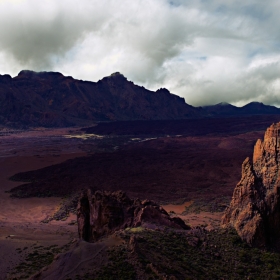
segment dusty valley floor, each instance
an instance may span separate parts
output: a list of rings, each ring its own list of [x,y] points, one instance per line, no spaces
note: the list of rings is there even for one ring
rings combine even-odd
[[[71,214],[66,220],[43,223],[42,221],[53,215],[63,201],[63,197],[38,197],[16,198],[10,197],[9,190],[24,183],[8,179],[16,173],[40,169],[62,163],[70,159],[78,158],[78,164],[88,157],[95,162],[92,167],[102,174],[101,169],[108,162],[118,162],[121,157],[123,166],[116,170],[110,170],[116,180],[121,180],[128,192],[127,173],[120,175],[122,168],[126,169],[134,163],[134,171],[140,169],[139,179],[134,177],[128,180],[134,188],[129,192],[137,197],[137,186],[142,179],[147,185],[144,189],[144,195],[157,199],[172,216],[179,216],[188,224],[195,226],[199,225],[211,229],[219,226],[221,216],[225,205],[221,205],[221,209],[206,207],[210,203],[217,205],[214,196],[220,193],[223,198],[217,201],[220,204],[229,202],[233,190],[240,177],[240,166],[245,157],[251,155],[255,140],[263,136],[263,131],[250,131],[229,136],[223,135],[201,136],[141,137],[106,138],[103,142],[103,136],[87,134],[76,128],[66,129],[38,129],[26,131],[19,131],[1,130],[0,137],[0,203],[1,207],[0,216],[0,279],[17,279],[16,277],[34,273],[37,267],[25,272],[25,265],[35,257],[46,259],[47,254],[56,254],[67,250],[78,238],[75,214]],[[164,178],[168,184],[176,177],[178,181],[179,189],[173,184],[167,192],[159,193],[160,187],[166,183],[161,179],[157,182],[157,175],[168,171],[168,177]],[[159,160],[154,170],[161,170],[156,176],[148,177],[143,172],[143,166],[153,166]],[[52,167],[44,177],[53,177]],[[79,179],[78,175],[73,171],[73,182]],[[178,161],[169,161],[173,156],[177,157]],[[183,191],[183,182],[185,182],[187,191]],[[136,153],[141,153],[142,157],[140,161]],[[156,158],[148,156],[154,153]],[[51,178],[46,184],[52,184]],[[220,181],[215,186],[214,181]]]
[[[77,231],[75,225],[68,225],[77,218],[72,214],[66,221],[53,221],[47,224],[40,222],[48,216],[52,215],[61,202],[62,198],[35,198],[19,199],[11,198],[8,192],[11,188],[19,185],[19,182],[13,182],[8,178],[16,173],[45,167],[50,165],[59,163],[69,159],[86,155],[76,146],[72,145],[60,147],[57,143],[57,137],[66,134],[68,130],[58,130],[50,131],[43,130],[40,131],[18,132],[1,136],[0,157],[0,203],[1,207],[0,220],[0,279],[5,279],[14,277],[10,272],[20,271],[15,269],[30,253],[34,253],[36,248],[54,246],[62,247],[77,238]]]

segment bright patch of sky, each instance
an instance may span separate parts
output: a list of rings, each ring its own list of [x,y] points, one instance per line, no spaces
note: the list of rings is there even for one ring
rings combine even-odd
[[[96,81],[115,72],[119,71],[135,83],[153,90],[164,86],[173,93],[184,97],[187,103],[197,106],[227,102],[239,105],[254,101],[280,106],[280,35],[279,31],[280,21],[280,1],[276,0],[263,1],[259,0],[210,0],[100,0],[0,0],[0,73],[14,76],[23,69],[39,71],[58,71],[79,79]]]

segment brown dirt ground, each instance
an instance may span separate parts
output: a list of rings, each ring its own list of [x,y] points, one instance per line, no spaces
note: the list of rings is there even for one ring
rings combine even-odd
[[[90,159],[82,158],[63,164],[66,171],[72,175],[71,181],[67,182],[67,176],[57,181],[62,175],[56,170],[57,166],[52,166],[47,174],[43,172],[44,176],[52,175],[54,181],[50,180],[47,184],[52,184],[56,181],[55,188],[61,188],[68,187],[84,180],[85,185],[80,187],[87,187],[89,182],[103,188],[124,189],[134,197],[154,199],[167,207],[167,211],[173,211],[192,226],[203,225],[210,229],[218,225],[222,214],[202,210],[197,213],[183,213],[185,206],[192,207],[191,201],[201,200],[208,201],[212,199],[225,197],[228,201],[236,184],[240,178],[241,164],[245,157],[250,156],[256,139],[263,137],[263,131],[245,133],[233,136],[181,137],[166,137],[127,145],[125,149],[110,153],[95,154]],[[20,199],[10,198],[10,194],[5,192],[22,183],[7,180],[15,173],[38,169],[61,163],[66,160],[87,155],[83,150],[84,140],[75,138],[61,138],[61,136],[70,133],[68,129],[47,130],[39,129],[35,131],[12,133],[0,137],[0,279],[7,279],[7,273],[23,260],[25,255],[32,250],[31,245],[47,246],[56,244],[60,246],[65,244],[77,237],[77,227],[67,224],[76,217],[72,216],[66,221],[53,221],[47,224],[40,223],[43,219],[52,214],[61,202],[61,198],[32,198]],[[15,249],[27,247],[23,253],[17,253]],[[90,173],[85,172],[90,169]]]
[[[263,132],[251,132],[233,136],[171,137],[166,137],[130,144],[114,152],[97,153],[90,156],[67,161],[59,165],[17,175],[19,180],[33,180],[31,184],[26,184],[16,189],[15,193],[23,194],[29,196],[47,195],[49,193],[62,196],[83,189],[91,188],[96,191],[100,189],[113,191],[120,190],[126,191],[130,197],[144,199],[152,199],[162,204],[181,204],[186,201],[196,200],[194,204],[201,201],[201,211],[205,210],[205,202],[220,205],[229,203],[234,187],[240,179],[242,163],[246,157],[252,155],[253,147],[257,139],[262,137]]]
[[[179,214],[183,213],[186,209],[186,207],[188,207],[192,205],[193,201],[188,201],[182,204],[176,205],[173,204],[161,205],[168,213],[173,212],[177,214]]]
[[[43,134],[47,135],[46,131],[39,132],[33,131],[28,138],[28,133],[22,133],[5,136],[0,138],[0,203],[1,207],[0,216],[0,279],[7,279],[10,271],[23,260],[26,255],[33,250],[31,245],[42,246],[47,246],[54,245],[63,246],[77,236],[77,231],[75,226],[68,225],[69,221],[77,219],[72,215],[65,221],[53,221],[48,224],[39,223],[45,218],[53,213],[59,205],[61,198],[39,198],[17,199],[11,198],[9,193],[5,192],[21,183],[11,181],[7,178],[20,171],[21,172],[32,170],[59,163],[68,159],[86,155],[76,147],[76,151],[60,150],[60,156],[55,156],[47,152],[43,140],[40,145],[40,138]],[[61,130],[59,131],[52,131],[51,135],[64,133],[65,131]],[[20,253],[15,249],[28,247]],[[37,144],[33,146],[31,138],[37,140]],[[25,137],[24,146],[20,144]],[[38,152],[40,156],[35,156]],[[41,153],[39,149],[41,144]]]
[[[223,212],[212,212],[204,211],[197,213],[192,212],[188,213],[184,211],[193,204],[193,201],[189,201],[179,205],[170,204],[161,206],[173,217],[180,217],[184,222],[192,227],[201,226],[205,227],[206,229],[211,230],[219,226]]]

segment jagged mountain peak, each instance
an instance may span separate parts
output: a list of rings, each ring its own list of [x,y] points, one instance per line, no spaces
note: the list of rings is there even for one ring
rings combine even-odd
[[[155,92],[162,92],[160,93],[170,94],[170,91],[168,89],[164,88],[160,88]]]
[[[137,85],[127,79],[122,73],[116,72],[96,82],[78,80],[71,77],[67,77],[58,72],[37,72],[29,70],[22,70],[16,77],[12,78],[8,75],[0,75],[0,100],[2,100],[0,105],[0,124],[35,126],[61,126],[78,124],[82,124],[94,121],[139,120],[164,120],[209,117],[219,116],[223,117],[243,115],[280,114],[280,109],[273,106],[268,106],[261,103],[251,103],[248,105],[240,108],[224,102],[215,105],[196,108],[186,103],[184,98],[171,93],[165,88],[160,88],[156,92]]]
[[[118,72],[116,72],[112,73],[112,74],[101,79],[101,81],[108,80],[112,80],[116,81],[115,80],[124,82],[128,80],[127,79],[122,73]]]
[[[118,72],[116,72],[112,73],[109,77],[116,77],[121,78],[119,77],[127,79],[122,73]]]
[[[62,74],[58,72],[37,72],[29,70],[23,70],[16,77],[12,79],[0,77],[0,100],[3,100],[0,107],[0,124],[5,124],[33,126],[61,126],[79,124],[86,125],[90,122],[95,121],[139,120],[183,119],[187,118],[200,117],[200,111],[185,103],[184,99],[170,93],[166,89],[160,90],[156,93],[141,86],[136,85],[119,72],[116,72],[100,80],[96,83],[92,82],[73,79],[72,77],[66,77]]]

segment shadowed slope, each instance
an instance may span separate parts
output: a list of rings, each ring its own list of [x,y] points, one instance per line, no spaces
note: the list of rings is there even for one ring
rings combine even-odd
[[[88,124],[94,121],[126,120],[173,119],[177,119],[195,117],[199,117],[199,109],[193,107],[185,103],[184,99],[172,94],[167,89],[160,89],[155,92],[148,90],[129,81],[121,73],[115,73],[108,77],[106,77],[96,83],[73,79],[72,77],[65,77],[61,73],[53,72],[36,72],[24,70],[19,73],[17,77],[12,78],[8,75],[0,76],[0,124],[13,124],[34,126],[38,125],[47,126],[60,126],[74,124]]]

